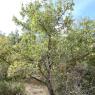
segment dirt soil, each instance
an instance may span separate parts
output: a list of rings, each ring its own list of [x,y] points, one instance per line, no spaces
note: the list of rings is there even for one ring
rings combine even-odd
[[[46,86],[39,84],[41,83],[33,82],[28,82],[30,83],[25,83],[25,88],[27,95],[49,95],[48,90]]]

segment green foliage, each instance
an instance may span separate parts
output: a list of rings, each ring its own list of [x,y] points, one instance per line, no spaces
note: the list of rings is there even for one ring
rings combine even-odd
[[[6,79],[7,75],[7,72],[9,65],[5,63],[0,63],[0,80]]]
[[[20,39],[19,34],[17,29],[15,32],[11,32],[8,37],[9,37],[9,40],[10,44],[14,45],[18,43],[19,43]]]
[[[34,68],[32,64],[27,64],[23,62],[14,62],[13,64],[9,66],[8,71],[8,77],[15,78],[13,77],[21,79],[23,78],[27,78],[31,76],[32,76],[32,75]],[[32,71],[32,69],[33,69],[33,70]]]
[[[4,36],[0,36],[0,62],[3,63],[3,62],[9,64],[10,64],[12,60],[11,59],[10,57],[12,52],[10,51],[12,51],[12,47],[9,43],[9,41],[8,37]]]
[[[24,86],[23,85],[19,83],[9,82],[4,81],[0,81],[0,95],[26,95],[25,92]]]
[[[85,60],[85,58],[93,53],[93,46],[92,48],[93,42],[93,37],[91,33],[90,32],[86,33],[86,32],[82,30],[81,31],[75,30],[77,31],[72,31],[69,33],[68,33],[66,37],[62,38],[59,44],[63,47],[61,47],[62,49],[62,51],[59,51],[63,54],[61,55],[65,57],[64,58],[63,61],[64,59],[66,63],[73,62],[79,62]]]

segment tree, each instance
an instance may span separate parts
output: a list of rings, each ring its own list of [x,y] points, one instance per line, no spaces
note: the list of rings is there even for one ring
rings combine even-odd
[[[72,22],[71,18],[71,14],[70,14],[73,9],[73,6],[74,4],[72,0],[68,0],[62,1],[63,0],[58,0],[55,2],[52,0],[48,2],[43,0],[44,1],[40,2],[36,0],[35,2],[31,2],[25,6],[23,5],[20,13],[23,18],[23,20],[19,20],[15,17],[13,17],[13,19],[16,23],[17,25],[21,25],[23,30],[33,32],[36,34],[38,33],[43,34],[45,38],[43,39],[47,42],[46,47],[44,44],[44,48],[41,48],[41,51],[45,48],[45,51],[43,52],[40,52],[39,57],[40,58],[37,63],[37,67],[38,67],[41,74],[44,78],[45,82],[42,79],[41,81],[45,83],[50,93],[50,95],[55,95],[55,94],[52,82],[52,74],[54,66],[56,66],[57,62],[56,58],[60,57],[59,56],[56,49],[57,47],[57,41],[58,36],[60,33],[62,29],[68,31],[70,30]]]
[[[42,80],[32,75],[32,78],[38,80],[46,85],[50,93],[50,95],[56,95],[55,91],[57,87],[54,87],[60,82],[59,84],[65,85],[65,84],[62,83],[65,77],[66,83],[68,79],[70,82],[68,83],[70,83],[74,82],[75,76],[82,74],[75,71],[74,72],[71,70],[76,70],[75,67],[79,64],[84,64],[89,63],[91,56],[93,56],[94,52],[93,53],[94,48],[93,46],[95,38],[93,36],[94,30],[94,26],[95,22],[92,21],[87,19],[82,20],[82,22],[76,23],[74,24],[73,22],[71,13],[73,9],[74,4],[72,0],[67,0],[61,1],[63,0],[58,0],[55,2],[51,1],[47,2],[47,0],[40,2],[37,0],[34,2],[30,2],[30,3],[26,5],[22,5],[22,9],[20,13],[22,17],[22,20],[20,20],[15,17],[13,19],[16,23],[16,24],[21,26],[24,33],[23,33],[21,41],[18,46],[19,46],[19,50],[17,50],[18,54],[19,52],[23,58],[23,60],[29,62],[27,63],[32,63],[32,65],[38,69],[35,69],[40,71],[36,72],[43,78]],[[80,93],[75,93],[78,89],[81,90],[81,88],[79,88],[79,84],[73,84],[71,85],[73,86],[66,85],[67,93],[66,91],[65,95],[71,94],[70,89],[75,85],[77,86],[77,89],[73,89],[76,90],[73,94],[78,94],[80,95]],[[73,77],[72,81],[69,80]],[[79,71],[82,71],[79,67]],[[74,73],[78,73],[75,75],[74,77]],[[58,82],[56,82],[56,81],[58,78]],[[64,94],[64,90],[63,93],[61,94]],[[61,81],[59,81],[60,78]]]
[[[11,53],[11,46],[10,46],[8,38],[4,35],[0,35],[0,79],[5,79],[7,76],[7,70],[11,62],[11,57],[10,59]]]
[[[17,42],[18,44],[20,40],[18,30],[14,31],[16,32],[12,32],[8,35],[10,43],[13,45],[17,44]]]

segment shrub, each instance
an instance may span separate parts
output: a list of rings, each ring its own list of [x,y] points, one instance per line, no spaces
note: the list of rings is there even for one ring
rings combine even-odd
[[[0,62],[0,80],[2,80],[6,79],[7,75],[8,66],[10,66],[6,63],[4,63]]]
[[[12,82],[0,81],[0,95],[26,95],[25,92],[24,86],[20,83]]]
[[[8,77],[12,77],[13,79],[13,77],[18,78],[24,78],[29,77],[32,73],[32,67],[33,69],[32,64],[28,64],[23,62],[14,62],[13,64],[9,66],[8,71]]]

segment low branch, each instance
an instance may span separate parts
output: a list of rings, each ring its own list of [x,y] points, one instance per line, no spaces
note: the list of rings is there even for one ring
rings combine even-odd
[[[39,65],[41,64],[38,64],[39,70],[42,75],[46,80],[47,78],[43,71],[42,70],[41,66]]]
[[[77,57],[74,58],[68,61],[69,62],[82,60],[86,57],[90,55],[89,51],[88,53],[85,54],[81,56]]]
[[[45,85],[47,85],[45,81],[44,83],[44,81],[32,76],[31,77],[31,78],[36,80]]]

